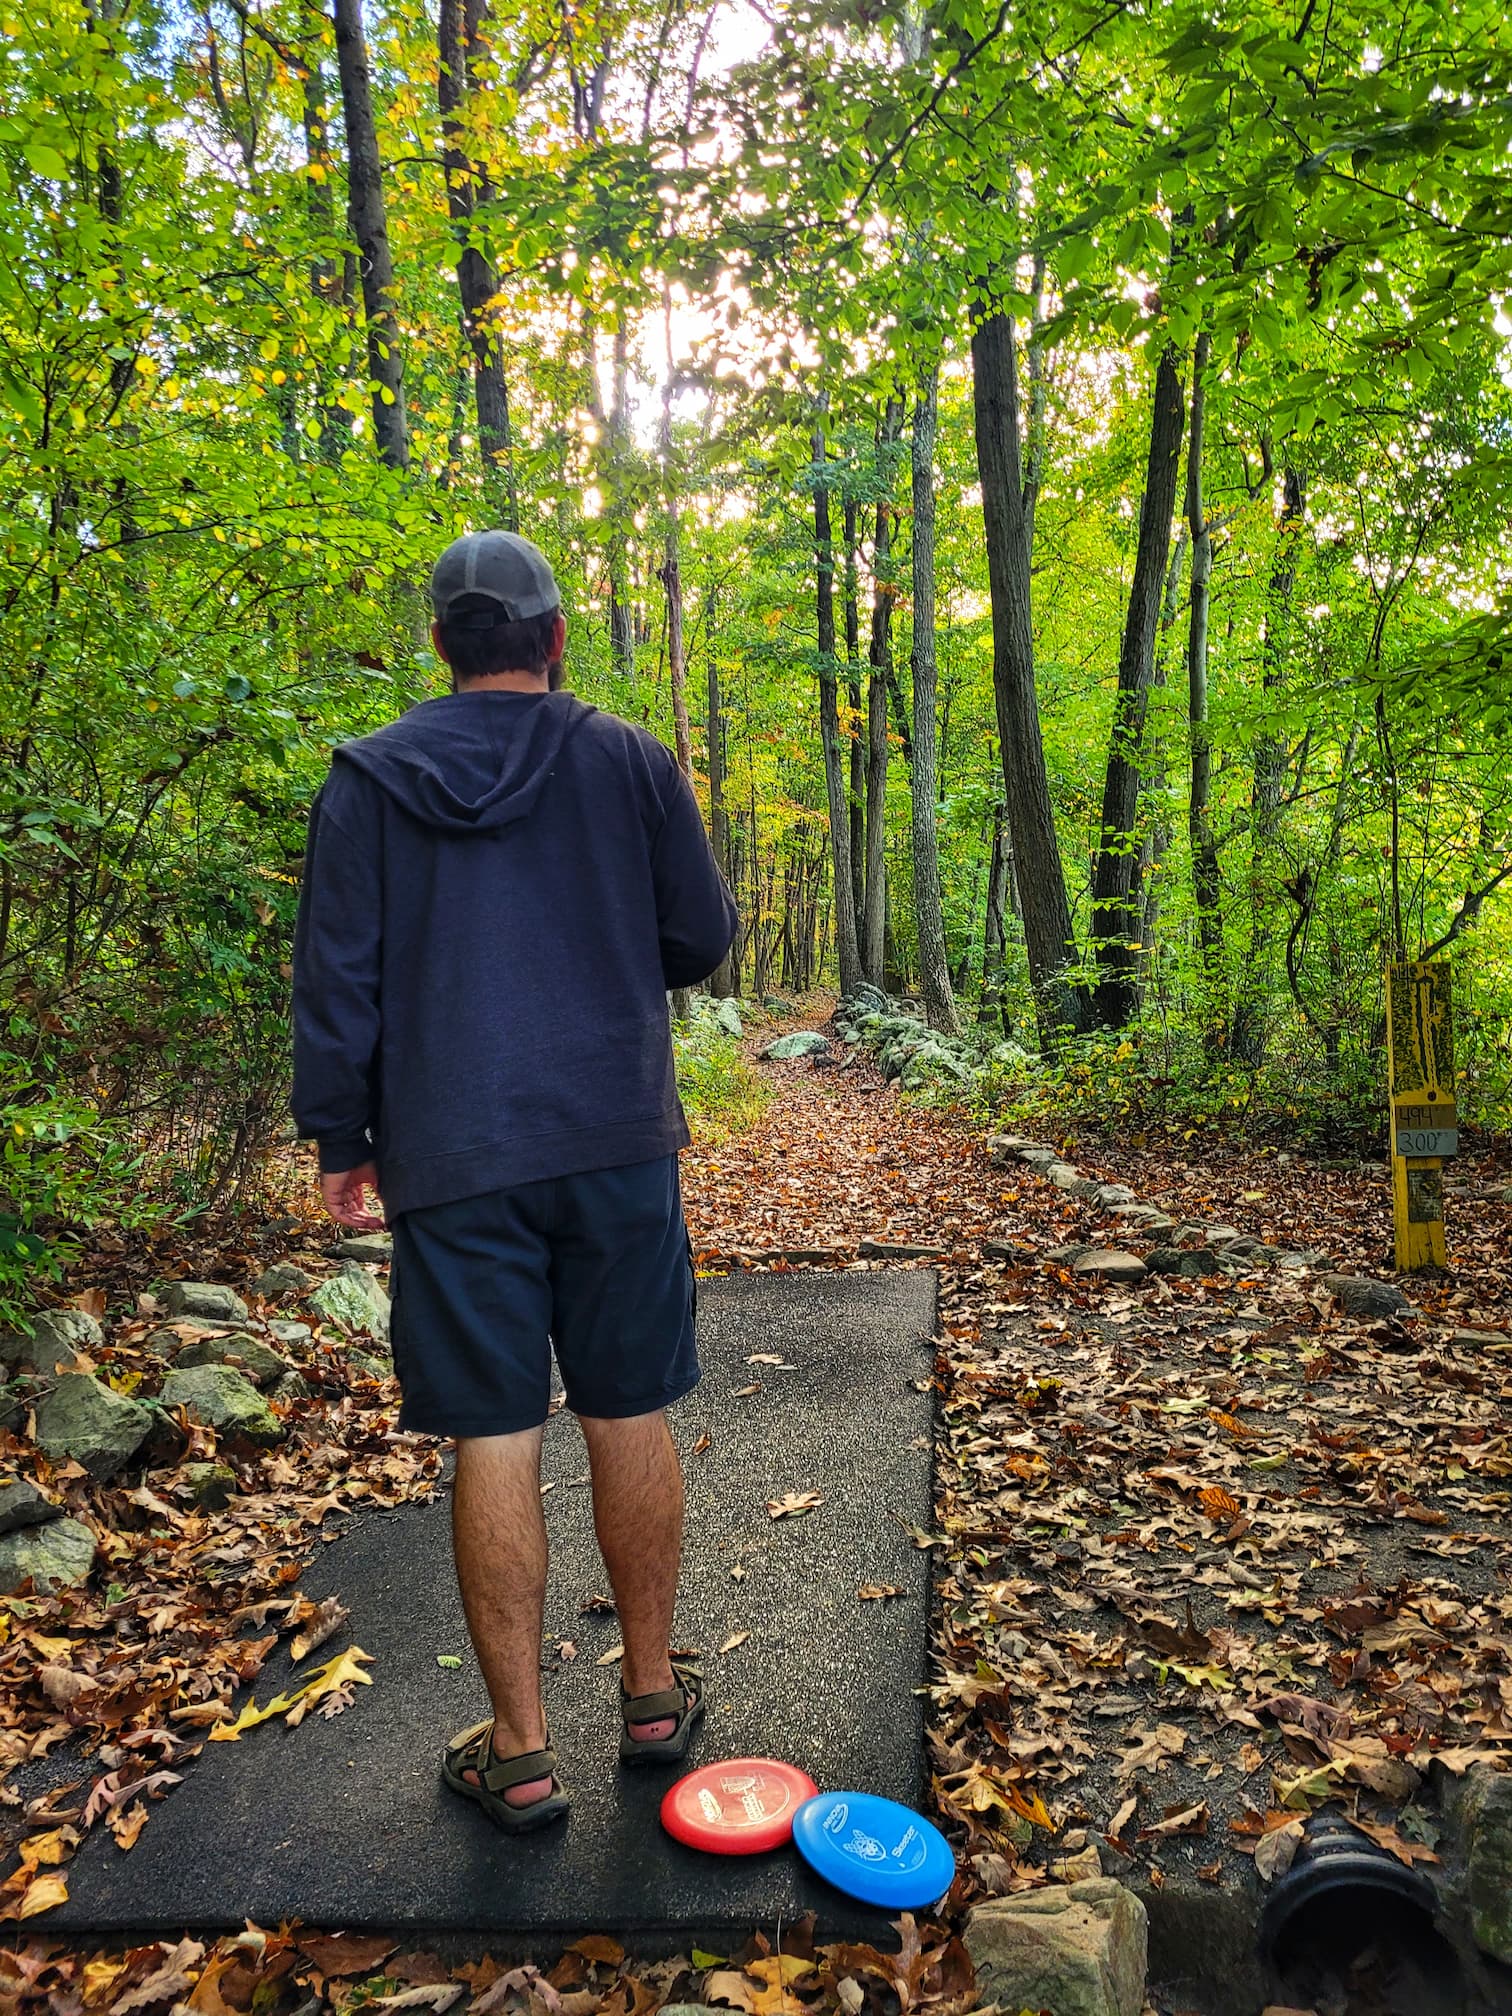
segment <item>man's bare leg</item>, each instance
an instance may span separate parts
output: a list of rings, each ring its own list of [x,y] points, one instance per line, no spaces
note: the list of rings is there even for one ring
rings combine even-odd
[[[458,1440],[452,1502],[454,1556],[467,1624],[494,1710],[494,1752],[500,1759],[520,1756],[544,1747],[546,1732],[540,1685],[540,1660],[547,1561],[547,1539],[540,1492],[541,1429],[513,1434]],[[511,1806],[527,1806],[549,1796],[552,1781],[543,1778],[510,1789],[502,1795]]]
[[[671,1689],[676,1683],[670,1664],[670,1636],[680,1568],[684,1507],[683,1483],[677,1454],[663,1411],[625,1419],[580,1418],[590,1457],[596,1534],[613,1589],[623,1640],[622,1682],[626,1693],[635,1696]],[[639,1740],[657,1741],[673,1733],[674,1719],[632,1724],[630,1733]]]

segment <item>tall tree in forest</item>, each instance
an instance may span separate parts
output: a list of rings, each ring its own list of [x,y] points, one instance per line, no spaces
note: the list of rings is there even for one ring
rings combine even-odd
[[[334,0],[335,39],[346,135],[349,222],[359,250],[375,440],[381,460],[399,471],[409,466],[409,444],[394,276],[361,0]]]
[[[937,675],[935,633],[935,570],[936,548],[934,463],[938,416],[938,365],[932,362],[921,377],[915,407],[911,441],[913,626],[912,639],[913,757],[910,778],[914,909],[923,1000],[930,1027],[954,1034],[957,1026],[943,922],[937,823]]]
[[[1258,1067],[1265,1055],[1268,993],[1268,963],[1273,944],[1276,903],[1273,856],[1281,821],[1287,754],[1285,733],[1267,722],[1255,741],[1252,763],[1249,887],[1250,928],[1247,953],[1236,993],[1229,1039],[1230,1054],[1243,1064]],[[1301,539],[1305,528],[1303,480],[1290,458],[1283,467],[1280,508],[1266,594],[1262,648],[1263,692],[1273,694],[1285,681],[1292,603]],[[1265,481],[1272,480],[1272,453],[1266,442],[1262,459]]]
[[[1145,483],[1139,518],[1138,538],[1120,654],[1117,691],[1105,773],[1099,843],[1092,876],[1092,930],[1100,976],[1094,1001],[1100,1019],[1107,1027],[1120,1028],[1136,1013],[1142,929],[1133,895],[1137,854],[1136,830],[1143,734],[1155,669],[1156,644],[1178,481],[1184,417],[1181,382],[1174,348],[1164,345],[1156,369]]]
[[[1212,532],[1204,500],[1205,420],[1211,337],[1205,330],[1197,338],[1193,356],[1185,496],[1185,512],[1191,548],[1190,598],[1187,651],[1190,776],[1188,830],[1199,949],[1206,1000],[1204,1012],[1211,1028],[1221,968],[1222,934],[1220,865],[1211,812],[1212,750],[1209,710],[1208,646],[1213,560]]]
[[[863,977],[852,876],[852,824],[847,795],[839,720],[834,583],[835,565],[830,491],[826,477],[827,442],[822,425],[815,427],[812,447],[816,574],[816,604],[821,747],[825,777],[830,846],[836,951],[842,995],[850,993]]]
[[[844,622],[848,704],[850,712],[848,794],[851,833],[850,850],[854,913],[857,920],[858,941],[865,904],[865,750],[861,729],[863,705],[860,659],[859,582],[859,528],[858,505],[853,491],[848,486],[843,499],[844,573]]]
[[[519,521],[507,388],[495,305],[500,286],[492,263],[476,238],[476,211],[492,199],[488,170],[478,163],[476,142],[467,121],[484,83],[486,0],[440,0],[438,23],[438,106],[441,118],[447,208],[457,241],[456,270],[464,330],[471,355],[473,390],[485,494],[509,531],[518,531]]]
[[[981,482],[993,636],[993,680],[1007,816],[1022,898],[1026,948],[1042,1042],[1052,1048],[1061,1031],[1081,1032],[1091,1027],[1091,1005],[1085,987],[1067,975],[1076,957],[1071,917],[1050,797],[1035,682],[1031,597],[1032,498],[1026,494],[1015,332],[1010,314],[988,305],[979,310],[972,341],[974,410],[978,467]]]
[[[888,725],[889,687],[892,682],[892,618],[896,595],[892,548],[895,508],[890,491],[894,473],[892,452],[901,431],[902,402],[890,397],[878,435],[878,463],[882,487],[877,498],[873,552],[873,602],[870,635],[867,711],[865,816],[865,894],[861,928],[861,959],[866,980],[882,986],[886,961],[886,787],[889,751]]]
[[[718,594],[711,581],[705,604],[707,761],[710,836],[715,861],[727,881],[733,882],[728,814],[725,798],[725,736],[718,654]],[[733,947],[725,955],[708,982],[710,994],[720,999],[735,994]]]

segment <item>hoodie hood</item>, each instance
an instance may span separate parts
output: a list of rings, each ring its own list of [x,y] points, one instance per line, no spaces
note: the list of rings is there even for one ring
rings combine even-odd
[[[426,701],[377,732],[336,747],[332,760],[362,770],[408,813],[429,826],[456,833],[492,831],[530,817],[565,741],[597,711],[567,692],[531,693],[486,690],[456,693]]]

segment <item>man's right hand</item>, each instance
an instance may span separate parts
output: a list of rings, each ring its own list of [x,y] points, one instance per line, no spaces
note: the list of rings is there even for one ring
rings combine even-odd
[[[340,1224],[360,1232],[373,1232],[385,1229],[385,1221],[381,1214],[376,1216],[367,1206],[366,1192],[371,1190],[377,1199],[378,1175],[375,1163],[369,1161],[349,1171],[336,1173],[323,1173],[320,1178],[322,1202],[327,1213]]]

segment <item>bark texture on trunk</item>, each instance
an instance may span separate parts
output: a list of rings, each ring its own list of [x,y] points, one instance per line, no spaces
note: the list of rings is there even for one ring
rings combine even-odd
[[[470,352],[479,451],[487,493],[509,530],[518,531],[518,513],[506,379],[494,308],[499,285],[492,263],[474,239],[473,220],[478,204],[487,203],[492,193],[486,170],[478,164],[467,128],[467,111],[477,89],[485,48],[486,0],[440,0],[438,32],[438,105],[441,117],[447,208],[457,241],[456,271],[464,325]]]
[[[712,587],[709,593],[707,629],[707,756],[711,845],[718,868],[732,886],[728,814],[725,806],[724,761],[724,734],[716,640],[716,598]],[[726,954],[708,982],[709,992],[718,998],[736,993],[731,952]]]
[[[850,816],[839,727],[834,582],[835,571],[830,492],[822,479],[826,453],[823,428],[816,428],[813,439],[816,572],[816,606],[821,743],[825,770],[837,960],[842,994],[848,994],[863,978],[853,891]]]
[[[1249,887],[1250,919],[1249,945],[1236,996],[1229,1045],[1231,1055],[1246,1066],[1257,1067],[1264,1059],[1266,1041],[1267,967],[1273,949],[1278,898],[1272,857],[1280,824],[1288,746],[1283,735],[1267,731],[1257,739],[1253,754]],[[1291,608],[1304,515],[1304,497],[1301,473],[1288,462],[1283,470],[1282,501],[1268,585],[1262,657],[1264,690],[1269,693],[1284,684]]]
[[[1035,685],[1031,607],[1031,531],[1026,511],[1015,331],[1009,315],[990,310],[981,317],[972,341],[976,446],[982,491],[993,627],[994,689],[1008,822],[1022,896],[1026,948],[1042,1045],[1052,1049],[1060,1033],[1085,1031],[1092,1023],[1087,990],[1068,976],[1076,956],[1070,912],[1049,791]]]
[[[889,499],[878,501],[873,556],[874,589],[869,650],[870,675],[868,680],[865,821],[865,896],[861,932],[861,955],[865,978],[876,986],[885,987],[886,941],[885,800],[889,752],[888,727],[889,693],[892,671],[892,615],[896,589],[891,573],[894,508]]]
[[[404,471],[409,465],[409,448],[392,257],[388,238],[382,176],[361,0],[334,0],[334,25],[348,159],[348,219],[359,253],[370,378],[373,382],[372,413],[375,439],[381,460],[391,468]]]
[[[1207,999],[1207,1018],[1210,1024],[1221,975],[1222,933],[1220,865],[1211,816],[1211,736],[1209,724],[1208,663],[1213,547],[1203,491],[1206,376],[1212,341],[1205,331],[1197,339],[1193,361],[1185,499],[1185,512],[1191,546],[1191,576],[1187,653],[1190,778],[1188,828],[1200,957]]]
[[[931,367],[920,382],[912,432],[912,576],[913,610],[912,651],[913,757],[910,774],[912,825],[913,890],[922,997],[930,1027],[954,1035],[957,1025],[943,921],[937,834],[937,675],[935,629],[935,509],[934,460],[937,428],[938,366]]]
[[[1146,480],[1119,664],[1117,693],[1105,775],[1098,851],[1092,876],[1092,927],[1100,976],[1094,1000],[1100,1022],[1111,1028],[1124,1026],[1137,1010],[1142,930],[1135,894],[1137,856],[1136,829],[1144,726],[1155,669],[1155,647],[1177,490],[1184,418],[1181,382],[1174,350],[1167,345],[1156,368]]]
[[[861,727],[863,715],[863,694],[860,671],[859,624],[858,514],[855,499],[847,495],[842,506],[845,549],[844,610],[847,691],[850,715],[848,795],[851,831],[851,862],[854,910],[859,934],[865,899],[865,826],[864,817],[865,757]]]

